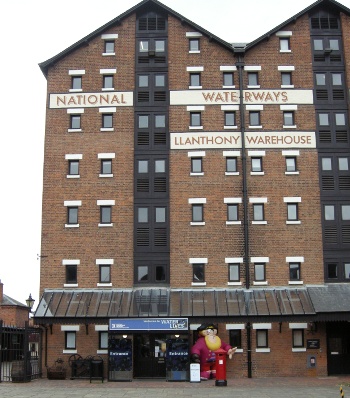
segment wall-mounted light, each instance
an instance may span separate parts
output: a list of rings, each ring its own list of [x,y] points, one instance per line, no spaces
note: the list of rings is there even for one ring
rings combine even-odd
[[[121,336],[125,339],[129,336],[127,335],[126,335]]]
[[[176,338],[180,338],[178,337],[181,335],[177,334],[175,336]]]
[[[30,294],[27,300],[26,301],[27,306],[30,308],[30,312],[32,312],[32,308],[34,304],[35,300],[32,298],[31,293]]]

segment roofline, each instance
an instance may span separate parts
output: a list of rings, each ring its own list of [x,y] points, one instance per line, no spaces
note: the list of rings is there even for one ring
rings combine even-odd
[[[111,26],[120,24],[122,20],[135,12],[140,8],[148,4],[153,4],[165,10],[170,14],[180,20],[182,24],[186,23],[194,28],[206,36],[222,45],[233,52],[232,45],[193,22],[170,8],[166,6],[157,0],[142,0],[142,1],[118,16],[100,27],[88,35],[84,37],[61,52],[47,60],[38,64],[46,78],[47,76],[48,68],[53,64],[61,59],[81,46],[86,44]]]
[[[318,0],[312,4],[293,16],[266,33],[255,40],[246,45],[245,52],[254,47],[262,41],[269,39],[271,35],[275,33],[285,26],[295,21],[309,11],[314,8],[324,3],[327,4],[331,4],[340,9],[344,12],[350,15],[350,9],[341,4],[335,0]]]

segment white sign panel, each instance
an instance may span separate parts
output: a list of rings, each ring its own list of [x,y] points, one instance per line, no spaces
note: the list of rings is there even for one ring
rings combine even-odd
[[[74,108],[97,107],[107,107],[111,106],[115,107],[128,106],[133,106],[133,92],[102,92],[98,93],[72,93],[54,94],[50,94],[49,103],[49,108]]]
[[[186,90],[182,91],[170,91],[170,105],[216,105],[239,104],[240,102],[238,90]],[[244,98],[243,100],[244,104],[264,104],[268,105],[291,104],[313,104],[313,90],[276,90],[244,90],[243,93]]]

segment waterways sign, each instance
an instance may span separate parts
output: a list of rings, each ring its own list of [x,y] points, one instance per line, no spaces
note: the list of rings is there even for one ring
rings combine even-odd
[[[109,324],[109,330],[112,331],[167,331],[184,330],[188,330],[188,318],[151,318],[139,319],[141,318],[133,319],[110,319]]]

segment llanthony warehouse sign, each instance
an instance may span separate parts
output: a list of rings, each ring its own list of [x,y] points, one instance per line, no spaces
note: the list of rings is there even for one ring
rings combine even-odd
[[[208,133],[203,132],[199,133],[171,133],[171,150],[182,149],[193,149],[206,148],[210,149],[231,148],[242,148],[241,133],[239,132],[231,133],[221,132],[212,132]],[[299,132],[247,132],[245,135],[245,148],[316,148],[315,132]]]

